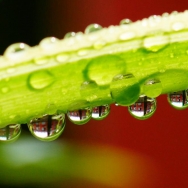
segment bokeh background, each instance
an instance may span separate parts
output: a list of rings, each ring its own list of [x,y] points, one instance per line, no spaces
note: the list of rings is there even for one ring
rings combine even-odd
[[[168,104],[166,94],[157,98],[157,110],[153,117],[143,121],[137,120],[130,116],[126,107],[112,105],[110,114],[105,120],[99,121],[92,120],[84,126],[77,126],[68,121],[64,132],[58,140],[51,143],[43,143],[32,138],[25,125],[21,138],[13,144],[0,144],[0,187],[71,187],[78,188],[82,187],[95,188],[114,188],[118,187],[127,188],[188,188],[188,133],[187,116],[188,110],[179,111],[174,109]],[[128,18],[134,21],[153,15],[159,15],[165,12],[182,11],[188,9],[188,1],[182,0],[158,0],[156,1],[146,0],[49,0],[0,0],[0,53],[3,54],[4,50],[11,44],[17,42],[23,42],[33,46],[38,44],[44,37],[53,36],[62,39],[67,32],[72,31],[84,31],[85,27],[92,23],[98,23],[105,27],[112,25],[118,25],[121,19]]]

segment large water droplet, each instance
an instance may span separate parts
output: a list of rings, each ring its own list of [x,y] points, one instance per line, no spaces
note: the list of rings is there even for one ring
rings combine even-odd
[[[120,25],[126,25],[132,23],[132,21],[131,20],[126,18],[127,19],[124,19],[120,21]]]
[[[110,84],[113,78],[112,76],[119,74],[120,74],[123,72],[124,72],[126,64],[125,64],[124,60],[117,56],[109,55],[107,56],[98,57],[92,60],[91,61],[86,68],[84,72],[85,73],[88,80],[92,80],[96,82],[99,85],[105,85]]]
[[[147,80],[143,86],[143,91],[145,95],[152,98],[156,98],[158,96],[162,93],[162,85],[160,81],[161,80],[155,79],[149,79],[151,80]]]
[[[65,34],[64,38],[69,38],[77,36],[76,35],[76,33],[74,32],[69,32]]]
[[[54,77],[50,72],[46,71],[37,71],[39,72],[35,72],[30,75],[28,81],[29,86],[34,89],[43,89],[51,85],[54,81]]]
[[[70,120],[71,121],[75,124],[80,125],[87,123],[91,118],[92,114],[92,110],[90,108],[86,108],[84,109],[72,111],[68,111],[67,114],[67,115]]]
[[[135,103],[128,107],[128,110],[132,116],[138,119],[143,120],[148,118],[152,116],[154,113],[156,109],[156,99],[147,97],[148,96],[141,96],[136,103]]]
[[[110,106],[108,105],[103,105],[101,106],[97,106],[93,108],[92,109],[92,118],[97,120],[101,120],[107,117],[110,112]]]
[[[42,141],[52,141],[56,139],[60,136],[63,131],[65,127],[65,114],[60,114],[58,115],[45,115],[39,118],[34,119],[29,122],[28,127],[32,135],[36,138]]]
[[[158,52],[160,50],[164,48],[169,44],[170,40],[168,35],[164,34],[158,34],[150,36],[144,38],[143,41],[143,47],[148,51],[154,52]]]
[[[22,43],[16,43],[11,45],[6,49],[6,51],[4,53],[5,57],[6,57],[11,60],[18,60],[22,58],[27,56],[28,55],[27,51],[30,47],[26,44]]]
[[[15,141],[16,140],[17,140],[21,133],[21,125],[19,124],[11,124],[3,128],[0,128],[0,141],[11,142]]]
[[[102,29],[102,25],[101,27],[99,24],[92,24],[88,26],[87,26],[85,30],[85,32],[86,34],[98,31]]]
[[[179,109],[184,109],[188,107],[188,90],[182,90],[184,91],[173,92],[168,94],[168,101],[174,108]]]
[[[110,85],[111,95],[115,102],[119,104],[120,105],[128,106],[128,105],[132,104],[137,101],[140,95],[140,85],[135,77],[131,74],[121,74],[114,77],[113,80]]]

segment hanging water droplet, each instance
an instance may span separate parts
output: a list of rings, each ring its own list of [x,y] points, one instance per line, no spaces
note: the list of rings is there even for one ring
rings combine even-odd
[[[110,84],[113,78],[112,75],[114,75],[121,74],[125,69],[125,64],[124,60],[117,56],[111,55],[107,55],[109,56],[100,56],[96,58],[92,59],[86,68],[85,73],[87,78],[96,82],[96,84],[101,85],[105,85]],[[96,75],[96,71],[97,69],[97,73]],[[111,64],[110,65],[110,66],[107,65]]]
[[[101,106],[97,106],[93,108],[92,109],[92,118],[96,120],[101,120],[107,117],[110,112],[110,106],[108,105],[103,105]]]
[[[135,102],[136,102],[140,95],[140,85],[135,77],[131,74],[121,74],[116,76],[115,76],[112,81],[110,85],[111,95],[115,102],[119,104],[120,105],[127,106]]]
[[[182,91],[181,91],[169,93],[167,99],[168,97],[168,101],[174,108],[179,109],[184,109],[188,107],[188,90],[184,90]]]
[[[133,22],[129,19],[124,19],[120,21],[120,25],[126,25],[131,23]]]
[[[30,47],[26,44],[22,43],[17,43],[10,45],[6,50],[4,53],[4,56],[11,60],[18,60],[22,58],[27,56],[28,55],[27,51]]]
[[[48,38],[44,38],[39,44],[40,47],[45,50],[52,50],[53,49],[55,44],[57,43],[58,39],[54,37],[46,37]]]
[[[136,103],[133,104],[128,107],[128,110],[132,116],[138,119],[143,120],[148,118],[151,117],[154,113],[156,109],[156,99],[147,97],[148,96],[141,96]]]
[[[56,139],[60,136],[63,131],[65,127],[65,114],[61,114],[57,115],[45,115],[39,118],[34,119],[32,120],[28,123],[28,127],[32,135],[36,138],[42,141],[52,141]]]
[[[147,80],[143,86],[143,91],[145,95],[152,98],[156,98],[158,96],[162,93],[162,85],[160,81],[161,80],[155,79],[149,79],[151,80]]]
[[[168,35],[164,34],[156,34],[158,35],[149,36],[144,38],[143,41],[143,47],[148,51],[154,52],[158,52],[160,50],[164,48],[169,44],[170,40]]]
[[[64,38],[69,38],[77,36],[76,35],[76,33],[74,32],[69,32],[65,34]]]
[[[92,112],[90,108],[84,108],[86,109],[82,109],[73,111],[69,111],[68,110],[67,115],[70,120],[71,121],[75,124],[80,125],[87,123],[91,118],[92,114]]]
[[[20,135],[21,133],[21,125],[19,124],[11,124],[3,128],[0,128],[0,141],[11,142],[16,141]]]
[[[43,89],[51,85],[54,81],[54,77],[50,72],[46,71],[37,71],[39,72],[35,72],[30,75],[28,81],[29,86],[34,89]]]
[[[103,27],[98,24],[92,24],[88,26],[87,26],[85,30],[86,35],[87,34],[98,31],[102,29],[102,28]]]

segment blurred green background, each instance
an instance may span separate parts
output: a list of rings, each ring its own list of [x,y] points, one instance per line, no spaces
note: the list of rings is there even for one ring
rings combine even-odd
[[[167,102],[166,95],[158,97],[158,105],[157,110],[153,117],[148,120],[142,121],[137,120],[130,116],[126,108],[112,105],[110,114],[105,120],[99,121],[91,120],[88,124],[81,126],[77,126],[68,121],[64,132],[60,138],[54,142],[46,143],[38,141],[31,136],[26,125],[23,125],[23,131],[20,139],[16,142],[12,144],[6,144],[0,143],[0,187],[63,187],[67,188],[71,187],[78,188],[84,187],[95,188],[114,188],[118,187],[127,188],[188,188],[188,164],[187,160],[188,156],[188,152],[187,145],[188,141],[187,110],[180,111],[174,110]],[[155,1],[145,0],[48,0],[30,0],[26,1],[22,0],[0,0],[0,52],[2,55],[4,51],[11,43],[23,42],[33,46],[38,44],[41,39],[50,36],[54,36],[61,39],[68,31],[84,31],[85,27],[92,23],[98,23],[105,27],[112,25],[118,25],[121,19],[128,18],[134,21],[156,14],[159,15],[165,12],[182,11],[188,9],[188,1],[162,0]]]

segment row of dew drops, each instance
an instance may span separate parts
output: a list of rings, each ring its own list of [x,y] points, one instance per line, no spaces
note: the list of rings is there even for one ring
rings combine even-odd
[[[65,121],[65,114],[59,114],[49,115],[47,114],[41,117],[33,119],[28,123],[28,127],[32,135],[36,138],[42,141],[52,141],[58,138],[64,130],[66,122]],[[68,111],[67,115],[70,121],[78,125],[82,125],[88,122],[92,118],[97,120],[101,120],[107,117],[110,112],[110,105],[106,104],[106,105],[99,106],[92,108],[87,108],[74,111]],[[153,115],[156,109],[156,99],[145,96],[140,96],[138,100],[133,104],[128,107],[128,110],[132,116],[138,119],[143,120],[148,118]],[[0,141],[7,142],[12,142],[16,140],[20,136],[21,132],[21,124],[12,124],[0,129]],[[188,90],[183,90],[185,91],[175,92],[168,94],[168,100],[171,105],[176,108],[181,109],[188,107]],[[17,43],[8,47],[4,54],[6,58],[14,60],[22,58],[25,52],[30,47],[23,43]],[[85,33],[88,34],[102,29],[102,26],[95,24],[91,24],[85,29]],[[54,43],[58,40],[53,37],[48,38],[44,39],[40,42],[40,46],[44,46],[49,45]],[[127,25],[133,22],[128,19],[123,19],[120,23],[120,25]],[[69,38],[74,37],[78,34],[74,32],[70,32],[66,34],[64,38]]]
[[[32,119],[28,124],[28,127],[32,135],[39,140],[44,141],[52,141],[58,138],[62,133],[65,127],[66,122],[64,113],[60,114],[49,115],[47,114],[39,118]],[[75,124],[80,125],[86,124],[91,118],[98,120],[102,120],[108,116],[110,112],[110,105],[106,104],[106,105],[97,106],[93,108],[86,108],[78,110],[72,111],[68,111],[67,114],[68,119]],[[128,110],[131,115],[139,120],[143,120],[147,119],[153,115],[156,110],[156,99],[148,97],[144,95],[139,97],[139,99],[132,105],[128,106]],[[21,124],[12,124],[0,129],[0,141],[5,142],[12,142],[17,140],[21,133]],[[184,91],[175,92],[168,94],[168,101],[174,108],[179,109],[183,109],[188,108],[188,90],[182,90]],[[117,102],[115,106],[118,106]]]

